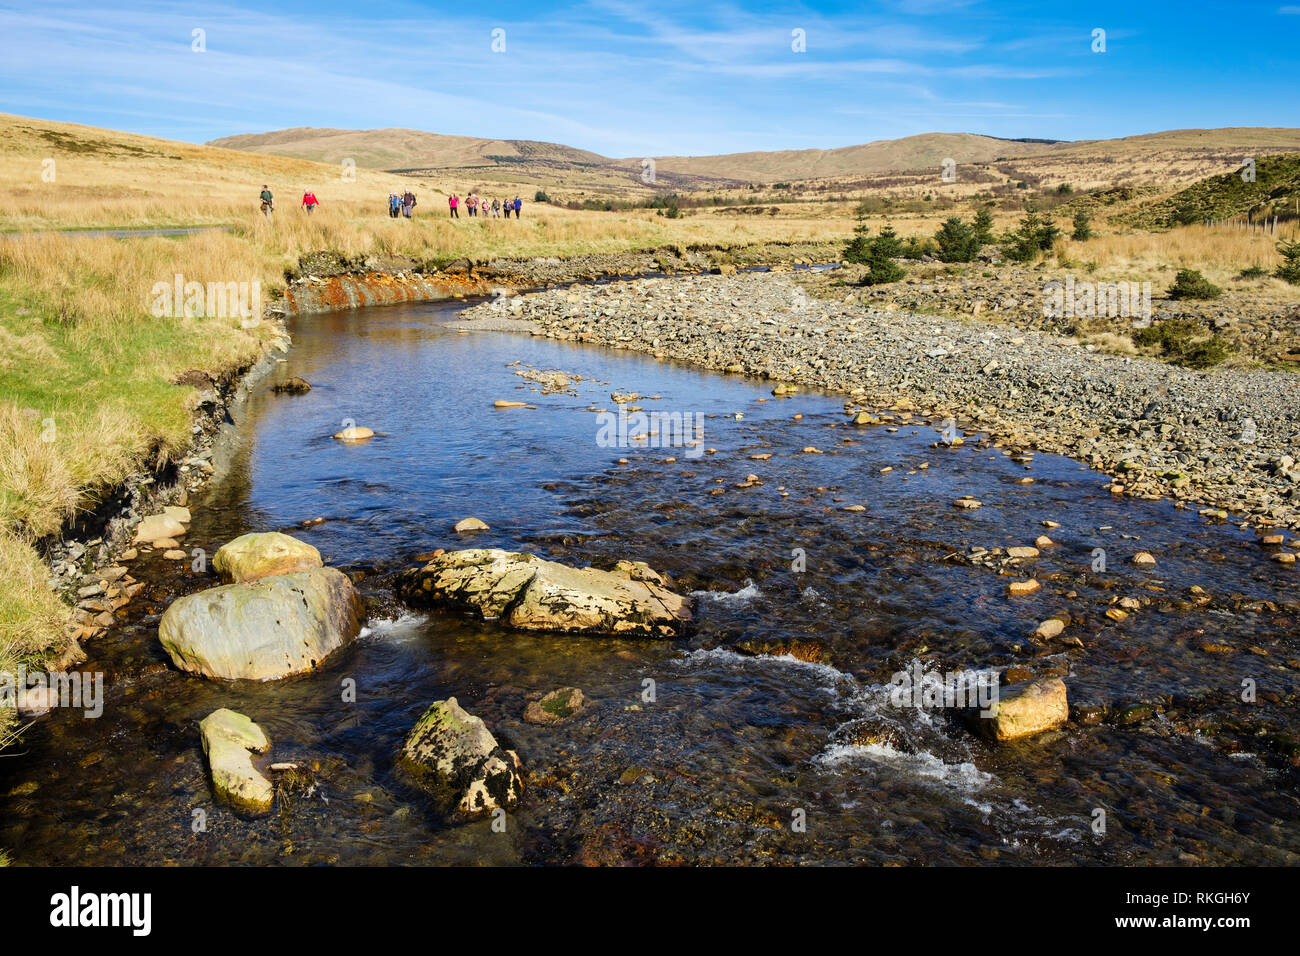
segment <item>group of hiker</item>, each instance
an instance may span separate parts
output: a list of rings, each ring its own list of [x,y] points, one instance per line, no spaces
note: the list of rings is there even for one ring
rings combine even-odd
[[[463,198],[453,192],[448,198],[450,218],[459,218],[459,209],[463,204],[470,217],[499,218],[504,214],[504,218],[509,218],[512,210],[516,219],[520,217],[522,206],[522,199],[517,195],[511,200],[481,198],[474,192]]]
[[[401,216],[409,219],[417,202],[413,192],[407,190],[402,194],[390,193],[389,200],[389,214],[392,219]]]
[[[463,206],[471,217],[493,218],[510,217],[511,211],[518,220],[523,204],[518,194],[513,199],[481,198],[474,192],[463,198],[453,192],[448,199],[451,218],[460,218],[459,209]],[[388,206],[390,218],[404,217],[410,219],[417,202],[415,195],[408,189],[403,194],[389,193]],[[265,218],[270,219],[274,210],[274,197],[268,186],[263,185],[260,197],[260,208]],[[313,213],[319,202],[313,191],[307,189],[303,195],[301,205],[308,215]]]
[[[274,199],[272,191],[264,183],[260,196],[260,210],[266,218],[270,219],[274,209]],[[303,195],[301,205],[308,215],[313,213],[319,202],[313,191],[307,189]]]

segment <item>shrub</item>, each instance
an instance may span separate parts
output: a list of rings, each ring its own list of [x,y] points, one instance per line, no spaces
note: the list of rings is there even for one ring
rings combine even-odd
[[[869,237],[869,227],[862,221],[855,228],[854,235],[848,244],[843,255],[843,261],[868,265],[869,270],[862,280],[863,285],[877,285],[898,281],[907,273],[891,260],[902,252],[902,246],[892,226],[882,228],[880,235],[874,238]]]
[[[943,262],[969,262],[974,259],[980,248],[980,243],[973,228],[960,218],[955,216],[947,219],[936,233],[934,238],[938,248],[937,257]]]
[[[1091,227],[1090,218],[1087,210],[1081,209],[1075,212],[1073,219],[1073,230],[1070,238],[1076,241],[1085,241],[1091,238],[1092,234]]]
[[[1268,271],[1261,266],[1255,265],[1242,270],[1237,278],[1245,280],[1251,280],[1263,278],[1268,275]]]
[[[551,201],[549,195],[543,190],[538,189],[536,192],[534,198],[534,202],[541,203],[548,203]]]
[[[869,262],[873,240],[869,237],[870,227],[859,219],[859,224],[855,227],[853,236],[846,247],[842,257],[844,261],[849,263],[864,264]]]
[[[1232,352],[1232,348],[1221,338],[1213,335],[1209,340],[1193,344],[1186,349],[1177,360],[1181,364],[1188,367],[1199,369],[1208,368],[1222,363]]]
[[[1162,355],[1170,360],[1186,367],[1202,369],[1220,364],[1233,352],[1232,347],[1220,337],[1212,335],[1205,339],[1205,328],[1194,320],[1172,318],[1132,332],[1132,338],[1135,344],[1146,347],[1158,347]]]
[[[980,207],[975,216],[973,226],[974,234],[981,246],[992,242],[994,222],[991,209],[986,205]]]
[[[877,285],[895,282],[903,278],[907,273],[891,259],[882,257],[871,262],[869,272],[862,280],[862,285]]]
[[[1175,300],[1187,299],[1204,300],[1217,299],[1222,293],[1222,289],[1206,280],[1198,270],[1183,269],[1178,272],[1174,283],[1167,291],[1168,297]]]
[[[1284,241],[1278,243],[1278,250],[1285,260],[1276,270],[1275,275],[1291,284],[1300,285],[1300,240],[1288,242]]]
[[[1036,258],[1041,252],[1050,249],[1060,236],[1060,229],[1049,220],[1045,221],[1038,216],[1037,207],[1030,202],[1026,207],[1026,216],[1021,221],[1018,229],[1004,238],[1005,254],[1014,261],[1029,262]]]
[[[922,239],[912,236],[903,242],[898,253],[898,257],[913,260],[918,260],[927,255],[933,255],[937,254],[937,248],[933,239],[927,238]]]
[[[876,258],[892,258],[898,256],[901,250],[901,243],[892,225],[887,225],[882,228],[880,235],[874,241],[873,248]]]
[[[1202,324],[1190,319],[1171,318],[1134,331],[1131,336],[1138,346],[1158,346],[1164,354],[1171,355],[1182,351],[1190,340],[1204,331]]]

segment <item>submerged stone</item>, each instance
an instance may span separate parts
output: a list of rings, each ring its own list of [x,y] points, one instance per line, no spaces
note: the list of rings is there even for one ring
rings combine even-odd
[[[440,554],[423,567],[406,572],[398,581],[397,591],[404,600],[418,606],[447,605],[473,611],[486,620],[497,620],[523,630],[666,637],[680,634],[693,622],[688,599],[671,591],[672,582],[642,562],[621,561],[611,572],[590,568],[573,568],[529,554],[493,549],[470,549]]]
[[[529,701],[522,716],[525,722],[545,725],[562,723],[573,717],[583,708],[585,701],[582,691],[575,687],[563,687],[548,693],[539,700]]]

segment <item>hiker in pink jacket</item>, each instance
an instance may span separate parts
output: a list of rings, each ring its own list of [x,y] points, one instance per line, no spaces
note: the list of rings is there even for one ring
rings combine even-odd
[[[455,193],[452,193],[449,198],[449,202],[450,218],[459,218],[458,214],[459,198]]]

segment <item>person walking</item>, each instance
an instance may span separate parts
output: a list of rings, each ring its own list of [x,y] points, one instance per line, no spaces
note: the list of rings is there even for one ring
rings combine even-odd
[[[458,195],[453,192],[449,197],[449,209],[451,218],[459,218],[458,211],[459,199]]]
[[[471,218],[476,217],[479,201],[477,194],[475,192],[471,191],[466,201],[469,215]]]
[[[302,206],[306,211],[308,215],[311,215],[318,204],[318,201],[311,189],[304,192],[302,200]]]
[[[501,202],[499,198],[493,198],[491,205],[492,214],[493,218],[500,218]]]
[[[271,217],[274,209],[273,202],[273,195],[268,186],[264,184],[260,195],[261,209],[264,216],[269,220]]]
[[[522,200],[517,194],[513,201],[513,207],[516,219],[520,218],[520,213],[522,206]]]
[[[401,210],[401,197],[395,193],[390,193],[389,200],[389,212],[390,218],[399,218]]]
[[[404,193],[402,197],[402,213],[405,218],[411,218],[413,210],[416,204],[416,198],[412,192],[408,189]]]

